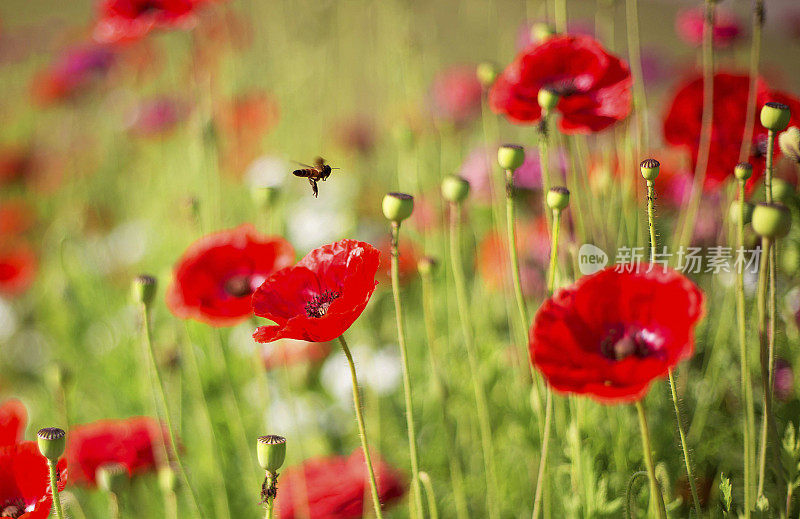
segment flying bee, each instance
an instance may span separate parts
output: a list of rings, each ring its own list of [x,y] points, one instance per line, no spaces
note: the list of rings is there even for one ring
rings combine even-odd
[[[293,175],[303,178],[308,178],[314,197],[318,197],[318,187],[317,182],[322,181],[326,181],[333,169],[340,169],[338,168],[332,168],[330,165],[326,164],[324,159],[320,157],[316,157],[313,167],[302,163],[298,163],[305,168],[299,169],[293,171]]]

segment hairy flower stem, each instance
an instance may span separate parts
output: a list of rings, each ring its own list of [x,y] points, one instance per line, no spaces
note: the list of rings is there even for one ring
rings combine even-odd
[[[202,518],[207,516],[201,511],[196,492],[189,479],[179,453],[178,446],[175,436],[172,420],[169,410],[168,402],[162,376],[155,355],[152,340],[152,332],[150,322],[150,310],[149,305],[143,303],[141,306],[141,314],[145,340],[147,350],[151,369],[150,373],[154,376],[154,390],[158,392],[163,415],[166,422],[171,451],[175,456],[176,463],[183,483],[188,490],[189,495],[196,517]]]
[[[398,248],[400,225],[400,221],[393,221],[392,225],[391,246],[391,278],[399,345],[402,359],[404,395],[406,411],[406,419],[412,475],[412,491],[414,502],[412,517],[424,517],[424,512],[419,477],[419,463],[417,449],[417,442],[413,414],[413,407],[409,366],[400,294],[399,269],[399,253]]]
[[[749,75],[749,91],[746,109],[746,118],[739,158],[739,162],[743,162],[747,160],[751,152],[752,140],[755,126],[757,95],[757,84],[758,80],[764,18],[764,0],[755,0],[753,10],[753,26],[750,56]]]
[[[678,245],[682,247],[688,246],[693,235],[709,160],[712,131],[714,108],[713,104],[714,98],[714,66],[713,33],[716,0],[705,0],[705,12],[702,49],[703,59],[703,106],[701,124],[701,130],[696,165],[688,207],[682,223],[679,227],[680,231]]]
[[[378,519],[383,518],[376,479],[371,460],[364,418],[355,365],[349,348],[343,336],[339,336],[339,341],[348,362],[350,371],[353,394],[354,405],[357,423],[359,431],[359,435],[364,453],[365,463],[368,472],[370,487],[375,514]]]
[[[532,519],[538,519],[541,508],[545,474],[546,462],[549,449],[550,430],[552,426],[553,400],[552,390],[548,384],[546,392],[545,416],[541,452],[533,508]],[[559,236],[561,217],[561,210],[553,210],[553,222],[552,226],[550,259],[548,272],[547,285],[548,296],[553,294],[555,287],[555,277],[557,266]]]
[[[692,496],[693,504],[697,517],[701,517],[701,510],[699,498],[693,473],[691,461],[679,403],[679,399],[672,369],[668,369],[668,378],[672,400],[676,417],[676,421],[686,470]],[[654,181],[648,179],[647,184],[647,205],[648,221],[650,240],[650,268],[654,268],[655,257],[657,248],[657,236],[655,228],[655,215],[654,204],[656,197]]]
[[[492,432],[490,423],[488,407],[478,364],[473,335],[470,326],[470,317],[468,308],[466,283],[461,255],[459,235],[461,212],[461,206],[457,203],[452,203],[450,207],[450,255],[456,293],[458,311],[476,403],[476,412],[479,424],[483,456],[487,482],[487,490],[486,494],[489,518],[498,518],[497,498],[498,494],[493,448]]]
[[[740,266],[736,276],[736,303],[738,331],[740,346],[740,357],[742,402],[745,408],[743,420],[743,458],[744,466],[743,477],[744,505],[744,519],[749,519],[753,503],[752,490],[752,475],[751,471],[754,465],[753,445],[754,417],[753,400],[747,349],[744,285],[744,268]],[[745,180],[738,180],[739,216],[737,226],[737,241],[739,249],[743,250],[744,245],[745,195]]]
[[[635,404],[639,420],[644,459],[650,483],[650,501],[655,504],[659,519],[667,519],[666,509],[663,497],[656,477],[649,431],[646,417],[644,407],[640,399]]]
[[[277,489],[276,481],[277,479],[277,474],[267,473],[266,479],[264,483],[264,487],[270,489],[269,494],[264,503],[266,511],[265,519],[274,519],[274,502],[276,497]]]
[[[64,519],[65,517],[62,507],[61,500],[59,496],[58,483],[58,476],[57,461],[48,459],[48,464],[50,484],[53,500],[53,508],[55,512],[54,516],[58,519]]]

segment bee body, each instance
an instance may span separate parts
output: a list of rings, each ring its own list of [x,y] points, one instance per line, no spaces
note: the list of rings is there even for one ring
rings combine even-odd
[[[326,181],[334,168],[324,162],[326,161],[320,157],[316,159],[314,166],[302,165],[307,167],[299,169],[293,171],[293,175],[302,178],[308,178],[314,197],[318,197],[318,187],[317,182],[322,181]]]

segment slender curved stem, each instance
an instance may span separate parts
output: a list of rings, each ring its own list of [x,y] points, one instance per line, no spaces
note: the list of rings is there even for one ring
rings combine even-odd
[[[739,158],[739,162],[746,161],[750,154],[755,124],[757,96],[757,88],[761,50],[763,25],[764,23],[764,0],[755,0],[753,14],[753,25],[751,49],[750,54],[749,77],[749,90],[746,108],[746,118]]]
[[[650,482],[650,497],[651,503],[655,501],[658,515],[660,519],[667,519],[666,509],[663,497],[655,473],[655,466],[653,460],[650,436],[643,404],[640,399],[635,404],[639,421],[642,443],[644,459]]]
[[[363,450],[370,483],[370,487],[375,514],[378,519],[383,518],[376,479],[371,460],[365,424],[360,396],[356,370],[352,355],[346,342],[344,336],[340,336],[339,341],[348,362],[351,378],[355,411],[359,434]]]
[[[519,261],[519,257],[517,247],[515,217],[515,205],[514,201],[515,191],[513,176],[514,172],[511,170],[506,170],[506,213],[507,235],[512,274],[512,280],[517,304],[518,314],[522,330],[527,330],[528,325],[527,310],[527,306],[522,289]]]
[[[398,247],[400,222],[392,222],[391,254],[391,278],[399,345],[401,354],[402,364],[404,394],[406,410],[406,419],[412,475],[412,491],[415,507],[412,517],[423,517],[424,513],[419,478],[419,465],[417,449],[417,443],[413,413],[413,407],[408,356],[406,344],[399,285],[399,254]]]
[[[120,508],[119,499],[117,495],[112,492],[108,492],[108,503],[109,519],[120,519]]]
[[[198,517],[206,517],[201,511],[196,492],[189,479],[179,453],[178,446],[175,436],[172,420],[169,410],[165,387],[155,355],[152,340],[152,332],[150,324],[150,310],[148,304],[141,304],[142,316],[146,346],[151,366],[151,372],[155,379],[155,389],[158,393],[163,411],[163,415],[166,422],[171,451],[175,456],[177,466],[183,482],[187,489],[196,515]]]
[[[455,287],[458,311],[476,403],[476,412],[479,424],[482,449],[487,481],[487,501],[489,517],[494,518],[498,517],[497,503],[497,482],[494,461],[492,434],[487,402],[482,381],[470,323],[470,318],[467,301],[466,284],[461,255],[459,239],[459,224],[461,212],[461,207],[457,204],[451,204],[450,211],[450,254]]]
[[[419,478],[423,486],[424,486],[427,497],[428,507],[431,519],[439,519],[438,510],[436,504],[436,498],[430,475],[426,472],[419,472]]]
[[[50,483],[53,500],[53,508],[57,519],[64,519],[64,515],[58,489],[58,478],[57,461],[49,460],[48,458],[48,463]]]

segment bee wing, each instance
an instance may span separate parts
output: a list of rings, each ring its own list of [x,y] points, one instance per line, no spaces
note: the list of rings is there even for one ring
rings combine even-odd
[[[319,157],[316,157],[314,162],[316,167],[320,168],[325,165],[325,160],[321,157],[317,156]]]
[[[291,162],[301,166],[304,168],[314,169],[314,166],[309,165],[301,162],[292,160]]]

